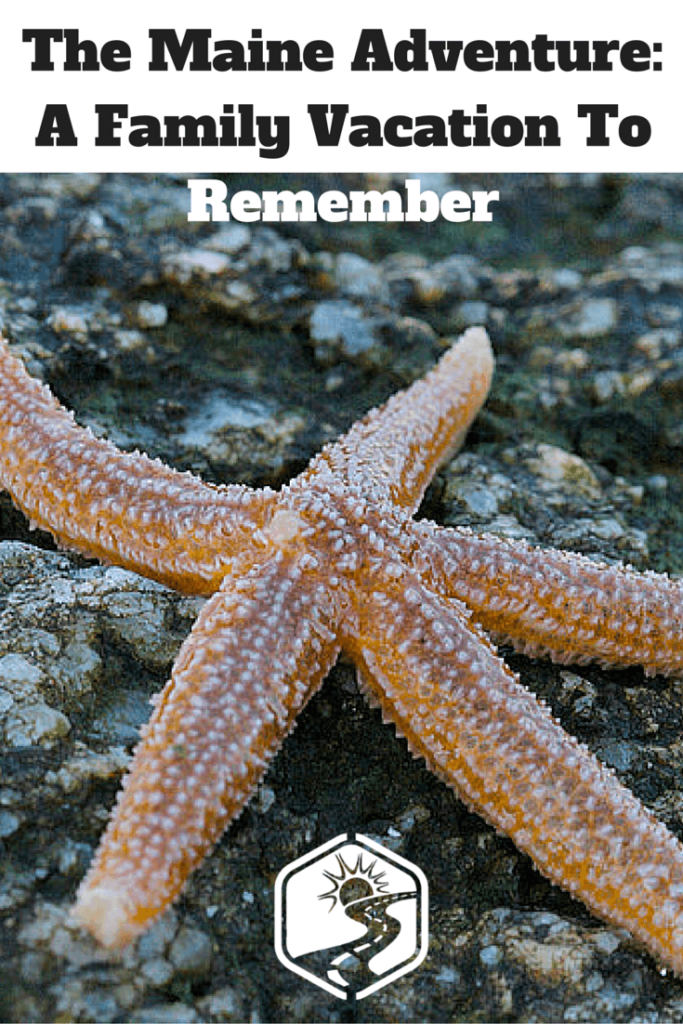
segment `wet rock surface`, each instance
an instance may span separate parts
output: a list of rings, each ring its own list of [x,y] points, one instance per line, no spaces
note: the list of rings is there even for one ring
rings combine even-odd
[[[423,516],[677,574],[683,573],[683,270],[682,179],[673,175],[625,178],[517,176],[488,182],[505,200],[490,230],[389,231],[386,225],[326,234],[322,226],[188,225],[186,177],[17,175],[0,179],[0,323],[29,366],[96,432],[214,480],[278,486],[366,410],[425,371],[452,336],[469,323],[486,321],[499,361],[493,391],[463,450],[440,473],[425,498]],[[201,605],[124,571],[58,552],[2,498],[0,511],[0,1020],[157,1021],[364,1020],[681,1020],[683,989],[622,933],[614,932],[541,877],[509,841],[496,835],[423,767],[359,695],[352,666],[340,662],[275,759],[257,796],[192,880],[178,904],[123,956],[108,958],[70,922],[67,911],[104,827],[137,734]],[[280,868],[307,850],[350,829],[374,838],[423,867],[431,886],[431,945],[424,965],[360,1003],[357,1011],[281,967],[273,952],[273,882]],[[524,682],[679,835],[683,836],[683,691],[679,683],[628,672],[554,666],[503,651]],[[394,187],[387,176],[364,187]]]

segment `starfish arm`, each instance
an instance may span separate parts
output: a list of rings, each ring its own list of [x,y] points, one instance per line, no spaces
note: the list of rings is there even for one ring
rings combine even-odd
[[[357,638],[343,643],[360,665],[363,681],[412,748],[479,813],[527,852],[546,876],[578,897],[607,921],[628,930],[678,972],[683,974],[683,847],[585,747],[566,734],[544,706],[519,684],[459,602],[438,598],[419,582],[407,583],[405,592],[384,590],[365,595]]]
[[[458,448],[487,396],[493,371],[493,353],[484,328],[470,328],[447,352],[429,373],[406,390],[395,395],[381,408],[373,410],[333,445],[324,450],[312,466],[313,471],[322,464],[327,465],[353,489],[376,503],[390,502],[411,511],[417,508],[426,488],[440,464]]]
[[[678,631],[683,617],[683,586],[661,574],[637,572],[625,566],[603,564],[581,555],[552,549],[545,550],[487,535],[476,536],[466,530],[441,528],[429,523],[416,523],[415,540],[420,549],[415,564],[422,571],[424,580],[441,593],[457,597],[470,608],[476,621],[499,642],[510,642],[518,651],[533,656],[548,656],[557,663],[598,663],[605,667],[643,666],[647,674],[677,675],[683,672],[683,652]]]
[[[242,486],[215,487],[204,483],[190,473],[177,472],[140,453],[125,453],[75,423],[72,415],[59,404],[47,387],[29,376],[21,363],[0,338],[0,486],[6,489],[35,526],[49,531],[63,547],[131,569],[187,593],[214,593],[230,565],[230,548],[248,539],[265,522],[274,498],[269,491],[256,492]]]
[[[238,580],[231,578],[207,603],[175,663],[172,677],[158,700],[93,863],[81,887],[73,915],[105,946],[116,948],[131,942],[179,893],[189,875],[211,849],[231,820],[240,812],[265,771],[267,763],[293,725],[296,716],[333,664],[340,648],[332,631],[325,588],[309,578],[300,561],[278,553],[259,569]]]

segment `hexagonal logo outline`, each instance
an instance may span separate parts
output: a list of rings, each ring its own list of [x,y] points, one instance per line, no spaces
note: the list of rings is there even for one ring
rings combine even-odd
[[[275,952],[281,963],[289,970],[337,997],[349,1001],[360,1000],[416,968],[424,961],[428,950],[428,882],[422,870],[416,865],[365,836],[350,832],[335,837],[285,866],[278,874],[275,885]]]

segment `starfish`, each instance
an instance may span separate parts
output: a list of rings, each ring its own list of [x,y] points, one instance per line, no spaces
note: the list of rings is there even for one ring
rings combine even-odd
[[[60,544],[159,580],[183,592],[209,596],[147,724],[106,832],[77,897],[74,915],[104,945],[117,948],[133,940],[178,895],[188,877],[247,801],[295,719],[342,651],[355,660],[363,688],[426,764],[480,814],[528,853],[541,871],[613,925],[626,928],[664,963],[683,975],[683,846],[591,752],[568,734],[507,667],[488,637],[561,663],[594,661],[606,667],[642,665],[648,674],[683,671],[679,627],[683,614],[683,589],[669,578],[460,529],[449,529],[412,518],[437,467],[460,443],[487,395],[494,366],[486,331],[475,327],[465,333],[426,376],[370,413],[280,491],[208,484],[136,452],[124,453],[80,427],[44,386],[30,377],[5,343],[0,344],[0,481],[33,524],[49,530]]]

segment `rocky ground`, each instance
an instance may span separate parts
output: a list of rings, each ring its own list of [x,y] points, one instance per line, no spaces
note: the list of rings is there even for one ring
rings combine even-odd
[[[492,225],[308,226],[187,225],[186,177],[84,176],[6,176],[0,180],[0,323],[15,348],[83,422],[124,447],[137,447],[211,480],[277,486],[299,471],[314,452],[372,406],[425,371],[450,339],[468,324],[487,323],[498,356],[494,389],[463,450],[437,477],[421,513],[448,524],[461,524],[676,574],[683,573],[683,180],[679,177],[513,176],[474,182],[502,193]],[[274,761],[257,796],[193,879],[176,907],[120,959],[108,958],[69,922],[68,909],[112,806],[132,745],[200,604],[119,569],[103,567],[55,550],[48,536],[34,534],[4,496],[0,508],[0,1013],[5,1021],[444,1021],[678,1021],[683,1015],[683,987],[621,933],[614,932],[542,878],[508,840],[500,838],[425,769],[360,697],[351,665],[339,663]],[[288,861],[352,828],[417,862],[430,879],[431,947],[425,964],[352,1009],[286,970],[273,953],[273,882]],[[675,832],[683,837],[683,687],[633,671],[570,670],[503,652],[524,680]],[[280,181],[278,187],[395,187],[393,178],[343,179]],[[431,188],[470,187],[468,182],[422,177]]]

